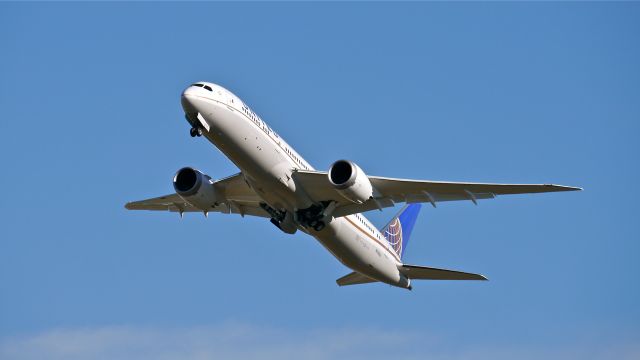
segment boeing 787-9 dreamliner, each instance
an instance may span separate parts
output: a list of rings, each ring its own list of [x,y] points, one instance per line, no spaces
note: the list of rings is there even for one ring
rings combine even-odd
[[[480,200],[494,198],[498,195],[580,190],[580,188],[548,184],[500,184],[449,182],[401,179],[367,175],[354,161],[340,160],[333,163],[328,171],[317,171],[307,162],[238,97],[221,86],[206,82],[197,82],[186,88],[182,93],[181,101],[192,137],[204,136],[233,162],[241,172],[217,181],[190,166],[179,169],[173,178],[175,193],[145,200],[127,203],[126,208],[132,210],[157,210],[177,212],[182,216],[184,212],[219,213],[262,217],[267,219],[283,232],[293,234],[299,230],[314,237],[334,256],[353,271],[337,280],[339,286],[378,282],[382,282],[401,288],[412,289],[411,281],[415,279],[448,280],[487,280],[483,275],[443,269],[405,264],[402,259],[422,203],[428,203],[435,207],[439,202],[463,200],[475,203]],[[372,210],[392,207],[400,203],[407,203],[386,226],[379,230],[361,213]]]

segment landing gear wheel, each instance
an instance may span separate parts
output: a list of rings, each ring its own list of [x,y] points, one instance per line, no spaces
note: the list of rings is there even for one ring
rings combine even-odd
[[[199,136],[198,135],[198,129],[197,129],[194,127],[193,126],[190,130],[190,136],[193,137]]]
[[[202,136],[202,130],[201,128],[197,128],[196,133],[198,137]]]
[[[279,229],[281,229],[280,223],[275,219],[271,218],[270,221],[273,225],[274,225]]]
[[[315,231],[320,231],[324,229],[325,225],[326,224],[322,221],[318,221],[313,227]]]

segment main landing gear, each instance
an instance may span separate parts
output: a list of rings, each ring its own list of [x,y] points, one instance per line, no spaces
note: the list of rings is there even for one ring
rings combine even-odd
[[[326,225],[323,220],[312,220],[309,224],[314,230],[319,232],[319,231],[323,230]]]
[[[198,137],[202,136],[202,130],[201,128],[193,127],[190,130],[190,135],[191,137],[195,137],[198,136]]]
[[[260,203],[259,206],[268,213],[271,217],[270,222],[278,228],[284,232],[288,234],[292,234],[297,231],[297,227],[295,222],[291,213],[284,211],[277,210],[271,207],[265,203]]]
[[[336,207],[336,203],[332,201],[333,202],[323,202],[311,206],[305,209],[297,210],[294,215],[289,212],[275,209],[264,203],[259,203],[260,207],[270,215],[271,219],[271,223],[286,233],[294,233],[298,223],[299,224],[308,229],[312,229],[318,232],[323,230],[328,222],[332,219],[332,214]]]
[[[335,202],[322,202],[319,204],[313,205],[308,208],[299,210],[297,212],[297,216],[298,220],[303,226],[311,228],[316,231],[321,231],[326,227],[327,222],[331,220],[331,215],[335,209],[336,205]]]

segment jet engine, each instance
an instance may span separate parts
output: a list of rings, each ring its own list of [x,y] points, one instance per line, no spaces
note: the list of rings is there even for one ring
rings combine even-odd
[[[173,179],[174,188],[177,194],[184,200],[193,206],[203,211],[206,211],[214,207],[222,200],[221,196],[214,186],[211,177],[197,170],[190,167],[185,167],[177,171]]]
[[[361,168],[351,161],[345,160],[337,160],[330,168],[328,174],[329,180],[331,183],[344,198],[355,203],[361,204],[369,199],[373,196],[373,188],[368,178]]]

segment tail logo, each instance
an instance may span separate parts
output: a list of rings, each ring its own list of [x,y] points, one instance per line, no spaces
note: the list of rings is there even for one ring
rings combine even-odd
[[[406,248],[421,207],[421,204],[417,203],[409,204],[402,208],[396,215],[381,231],[388,242],[401,259]]]
[[[383,234],[385,238],[390,244],[394,250],[398,255],[402,255],[402,245],[403,241],[402,240],[403,236],[402,225],[398,217],[396,217],[387,226],[384,230]]]

